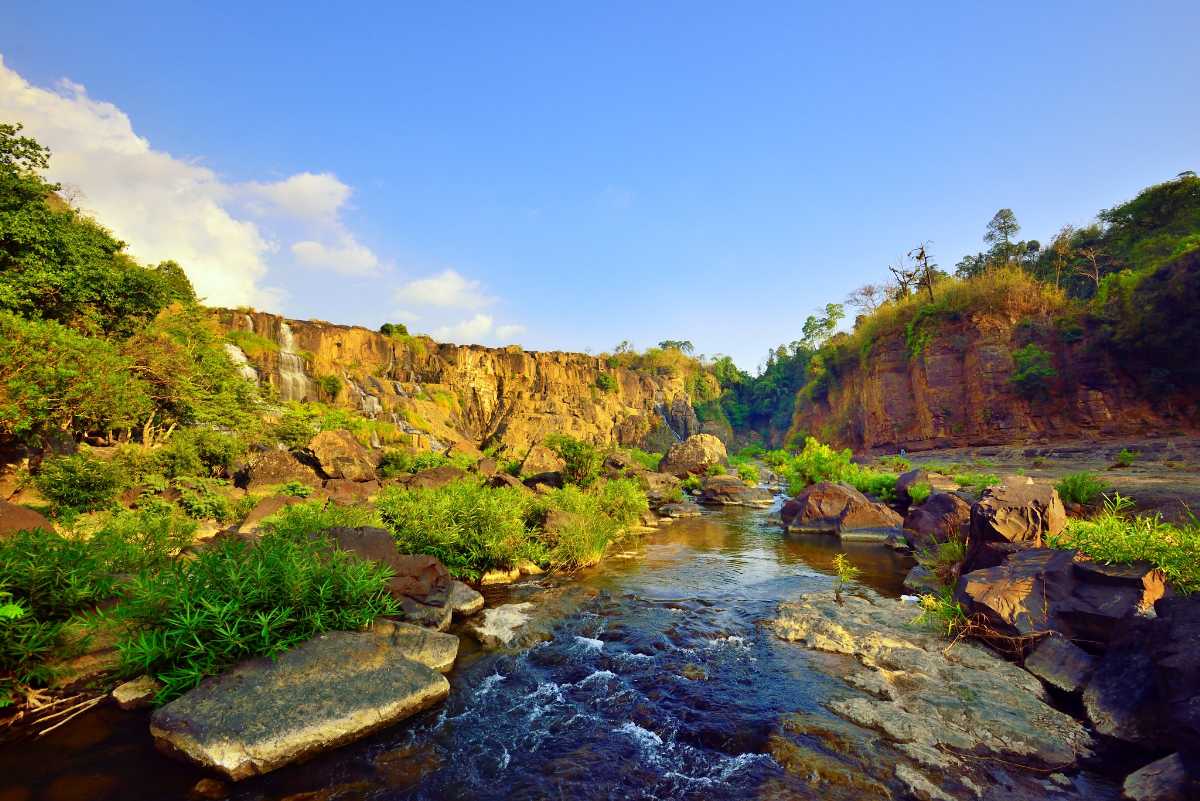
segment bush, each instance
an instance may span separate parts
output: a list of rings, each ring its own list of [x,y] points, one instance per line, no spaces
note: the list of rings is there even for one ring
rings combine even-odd
[[[465,470],[472,466],[473,460],[468,456],[460,454],[451,457],[434,451],[416,453],[400,450],[390,449],[385,451],[377,469],[381,478],[389,478],[405,474],[413,474],[426,470],[449,465]]]
[[[164,474],[169,477],[206,475],[211,476],[230,475],[234,470],[237,462],[248,450],[246,443],[235,433],[197,427],[178,431],[169,439],[166,445],[156,451],[156,457]]]
[[[727,471],[724,465],[715,462],[706,469],[706,474],[709,476],[718,476],[725,475]]]
[[[1065,476],[1055,485],[1064,502],[1086,505],[1090,504],[1102,495],[1107,486],[1094,474],[1084,471]]]
[[[0,585],[14,600],[22,603],[34,618],[44,621],[62,621],[110,597],[114,589],[114,582],[105,563],[86,542],[51,532],[16,532],[0,544]]]
[[[205,676],[217,674],[243,659],[258,656],[276,656],[322,632],[332,630],[361,630],[381,615],[396,614],[397,605],[387,591],[388,568],[333,548],[326,539],[305,532],[269,531],[252,547],[234,539],[202,552],[193,560],[176,563],[160,573],[143,575],[132,583],[126,600],[118,609],[118,617],[132,627],[132,633],[118,645],[125,674],[149,673],[164,684],[154,701],[163,703],[196,686]]]
[[[88,547],[110,575],[133,574],[162,567],[183,548],[193,541],[197,524],[170,509],[140,509],[135,511],[121,510],[110,515],[88,541]]]
[[[952,477],[955,483],[959,484],[961,488],[977,495],[981,494],[987,488],[999,485],[1001,481],[1000,477],[994,474],[971,471],[954,474]]]
[[[538,534],[540,540],[548,550],[548,562],[554,566],[571,570],[592,565],[601,559],[606,548],[617,539],[622,525],[603,512],[602,499],[573,485],[551,491],[533,501],[527,513],[527,522],[536,526],[545,520],[551,509],[567,513],[558,520],[553,530],[542,530]]]
[[[564,434],[554,434],[545,438],[544,444],[565,461],[564,478],[569,482],[583,488],[590,486],[599,476],[604,454],[594,446]]]
[[[271,429],[271,433],[274,438],[292,450],[304,448],[318,431],[317,426],[311,415],[307,414],[304,408],[297,404],[288,407],[281,416],[279,420]]]
[[[610,374],[606,373],[602,373],[597,376],[595,383],[596,387],[602,391],[607,392],[612,392],[616,391],[618,385],[616,379]]]
[[[1144,560],[1161,569],[1176,590],[1182,593],[1191,593],[1200,589],[1200,522],[1193,515],[1186,524],[1176,525],[1163,521],[1160,515],[1148,516],[1132,516],[1133,501],[1115,494],[1105,498],[1102,512],[1091,520],[1069,519],[1065,531],[1048,542],[1050,547],[1073,548],[1096,560],[1111,564],[1125,564]]]
[[[546,560],[545,551],[529,538],[524,522],[527,501],[522,491],[514,488],[490,489],[471,479],[464,479],[437,489],[394,487],[385,490],[376,501],[383,524],[392,532],[401,552],[426,554],[438,557],[451,573],[458,577],[476,579],[489,569],[510,567],[518,560],[527,558],[539,563]]]
[[[1138,456],[1137,452],[1124,447],[1115,457],[1115,466],[1126,468],[1132,466]]]
[[[297,480],[291,480],[280,486],[277,491],[279,495],[302,498],[307,498],[312,494],[313,488]]]
[[[680,487],[681,491],[688,492],[695,492],[700,490],[702,486],[702,482],[699,476],[693,475],[687,475],[681,482]]]
[[[1058,374],[1052,365],[1052,355],[1034,343],[1030,343],[1025,346],[1013,351],[1014,372],[1010,379],[1022,395],[1028,398],[1040,397],[1046,395],[1049,389],[1049,381]]]
[[[734,465],[738,475],[742,480],[750,484],[757,484],[760,479],[759,470],[755,465],[749,462],[739,462]]]
[[[195,476],[176,479],[174,485],[180,494],[178,505],[191,517],[197,519],[214,519],[220,522],[228,522],[235,517],[235,509],[227,496],[221,491],[227,483],[217,479]]]
[[[91,511],[113,504],[122,486],[122,479],[115,466],[82,453],[70,456],[56,457],[44,461],[33,480],[40,493],[57,507],[82,511]]]
[[[380,333],[386,336],[408,336],[409,332],[405,324],[399,323],[383,323],[379,329]]]
[[[316,382],[319,390],[325,397],[331,401],[335,400],[340,392],[342,387],[342,381],[337,375],[325,375],[318,378]]]
[[[927,482],[917,482],[909,487],[908,492],[909,497],[913,505],[919,505],[925,502],[932,493],[932,486]]]

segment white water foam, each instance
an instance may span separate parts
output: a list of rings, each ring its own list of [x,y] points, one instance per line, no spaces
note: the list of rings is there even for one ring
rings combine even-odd
[[[599,639],[589,638],[584,636],[576,635],[574,640],[587,648],[598,652],[602,650],[604,645],[603,641]]]

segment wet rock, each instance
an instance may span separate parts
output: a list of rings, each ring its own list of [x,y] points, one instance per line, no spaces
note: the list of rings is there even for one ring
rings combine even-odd
[[[942,589],[942,584],[935,573],[922,565],[915,565],[904,578],[903,586],[907,589],[918,594],[925,593],[935,593]]]
[[[162,688],[162,684],[149,675],[143,675],[130,681],[125,682],[112,689],[111,696],[121,709],[130,710],[149,706],[155,696]]]
[[[4,539],[7,535],[24,530],[42,530],[51,532],[55,530],[52,524],[41,514],[25,507],[5,501],[0,501],[0,539]]]
[[[259,501],[237,528],[238,532],[250,532],[255,530],[261,521],[289,506],[301,503],[303,499],[293,496],[270,496]]]
[[[485,648],[501,648],[509,646],[517,637],[519,632],[529,621],[533,604],[528,602],[507,604],[487,609],[483,612],[482,619],[469,625],[468,629]]]
[[[506,584],[514,582],[520,578],[520,571],[515,568],[495,568],[484,572],[480,579],[480,584],[484,586]]]
[[[648,500],[652,509],[656,509],[678,497],[679,488],[681,483],[680,479],[664,473],[652,472],[639,473],[639,479],[647,495]]]
[[[407,621],[418,626],[430,628],[440,632],[445,631],[450,627],[453,615],[453,609],[448,602],[438,605],[423,603],[408,597],[399,597],[401,615]]]
[[[1145,766],[1126,777],[1122,787],[1122,797],[1131,801],[1192,801],[1200,796],[1200,782],[1189,774],[1179,754],[1175,753],[1151,763]]]
[[[1161,593],[1161,583],[1151,578],[1134,579],[1132,571],[1120,581],[1113,580],[1109,572],[1095,569],[1094,563],[1082,561],[1071,551],[1038,548],[1013,552],[998,566],[966,573],[959,578],[954,595],[969,615],[977,615],[1002,634],[1021,637],[1056,631],[1094,651],[1104,646],[1118,629],[1118,623],[1151,606],[1156,595]],[[1143,573],[1153,572],[1147,564],[1140,568]]]
[[[160,749],[237,780],[261,774],[364,737],[440,702],[449,693],[449,684],[439,672],[409,659],[385,637],[370,633],[333,632],[318,636],[272,660],[263,658],[243,662],[225,674],[205,680],[200,686],[156,711],[151,719],[151,733]]]
[[[202,778],[189,790],[189,798],[195,801],[219,801],[229,796],[229,786],[224,782],[211,778]]]
[[[316,489],[321,487],[322,479],[317,473],[313,466],[289,451],[271,450],[257,455],[241,473],[241,482],[248,491],[257,491],[294,481]]]
[[[912,627],[912,608],[871,594],[845,596],[839,605],[830,593],[815,593],[781,605],[772,629],[782,639],[804,642],[810,648],[855,656],[862,667],[844,677],[851,685],[868,692],[870,696],[853,696],[829,702],[830,710],[852,722],[881,732],[887,740],[932,754],[939,752],[954,765],[963,765],[953,752],[966,752],[1031,766],[1064,768],[1091,754],[1092,740],[1081,724],[1047,704],[1044,689],[1035,677],[980,646],[960,641],[950,648],[941,636]]]
[[[784,504],[781,510],[781,519],[789,531],[804,533],[829,533],[838,534],[858,530],[872,530],[882,533],[882,538],[902,524],[903,520],[898,513],[881,503],[873,502],[853,487],[831,482],[820,482],[807,488]]]
[[[768,507],[774,503],[774,497],[767,490],[749,486],[740,477],[728,475],[706,477],[703,481],[699,502],[706,505],[725,506]]]
[[[1025,659],[1024,668],[1051,686],[1068,693],[1076,693],[1083,689],[1094,670],[1094,658],[1070,641],[1060,636],[1049,636],[1040,641]]]
[[[1028,548],[1041,548],[1045,537],[1060,534],[1066,523],[1065,510],[1056,489],[1050,486],[1012,481],[985,490],[980,500],[972,506],[966,558],[963,568],[963,573],[999,565],[1007,555]]]
[[[659,472],[683,478],[690,474],[703,475],[712,465],[725,463],[728,459],[726,448],[719,438],[710,434],[695,434],[671,446],[662,459],[659,466]]]
[[[905,534],[914,551],[934,550],[939,543],[952,541],[965,542],[968,535],[971,511],[970,505],[960,497],[952,493],[934,493],[921,505],[910,509],[903,522]]]
[[[531,476],[546,473],[561,472],[565,467],[566,463],[556,452],[544,445],[540,444],[532,446],[521,465],[521,476]]]
[[[449,604],[455,616],[467,617],[476,613],[483,609],[486,600],[481,594],[461,581],[452,581],[449,596]]]
[[[308,444],[308,450],[317,461],[326,477],[331,479],[342,478],[354,481],[370,481],[376,478],[374,462],[363,447],[348,430],[331,430],[318,433]]]
[[[702,510],[700,506],[692,501],[677,502],[665,504],[658,509],[658,514],[663,517],[674,519],[688,517],[696,517],[702,515]]]
[[[393,647],[397,649],[407,658],[442,673],[448,672],[452,668],[457,656],[459,645],[459,638],[451,634],[431,631],[429,629],[403,622],[386,619],[379,619],[372,624],[371,631],[378,636],[387,638]]]

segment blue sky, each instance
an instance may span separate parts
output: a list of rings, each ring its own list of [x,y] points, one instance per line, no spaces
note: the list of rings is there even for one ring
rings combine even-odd
[[[666,338],[690,338],[703,353],[725,352],[751,370],[775,344],[797,339],[805,316],[859,285],[885,277],[888,262],[924,239],[944,268],[979,248],[985,223],[999,207],[1013,207],[1027,236],[1047,240],[1063,223],[1081,223],[1147,185],[1200,166],[1199,3],[926,4],[921,8],[842,4],[821,9],[790,3],[419,4],[358,9],[315,4],[192,4],[170,11],[160,3],[60,4],[24,9],[0,30],[0,118],[17,115],[54,147],[62,179],[143,257],[177,256],[210,293],[290,314],[372,326],[399,319],[458,340],[515,341],[536,349],[603,350],[626,338],[643,347]]]

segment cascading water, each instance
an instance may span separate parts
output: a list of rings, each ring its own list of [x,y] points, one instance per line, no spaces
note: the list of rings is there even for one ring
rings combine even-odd
[[[250,380],[257,382],[259,377],[257,371],[249,362],[248,358],[241,348],[232,343],[225,343],[224,347],[226,352],[237,368],[242,376]]]
[[[659,403],[654,407],[658,413],[676,441],[679,442],[685,438],[680,432],[676,430],[667,406],[665,403]]]
[[[292,330],[286,321],[281,321],[278,338],[279,349],[279,396],[282,401],[302,401],[317,397],[315,382],[305,373],[305,361],[294,349],[294,338]]]

